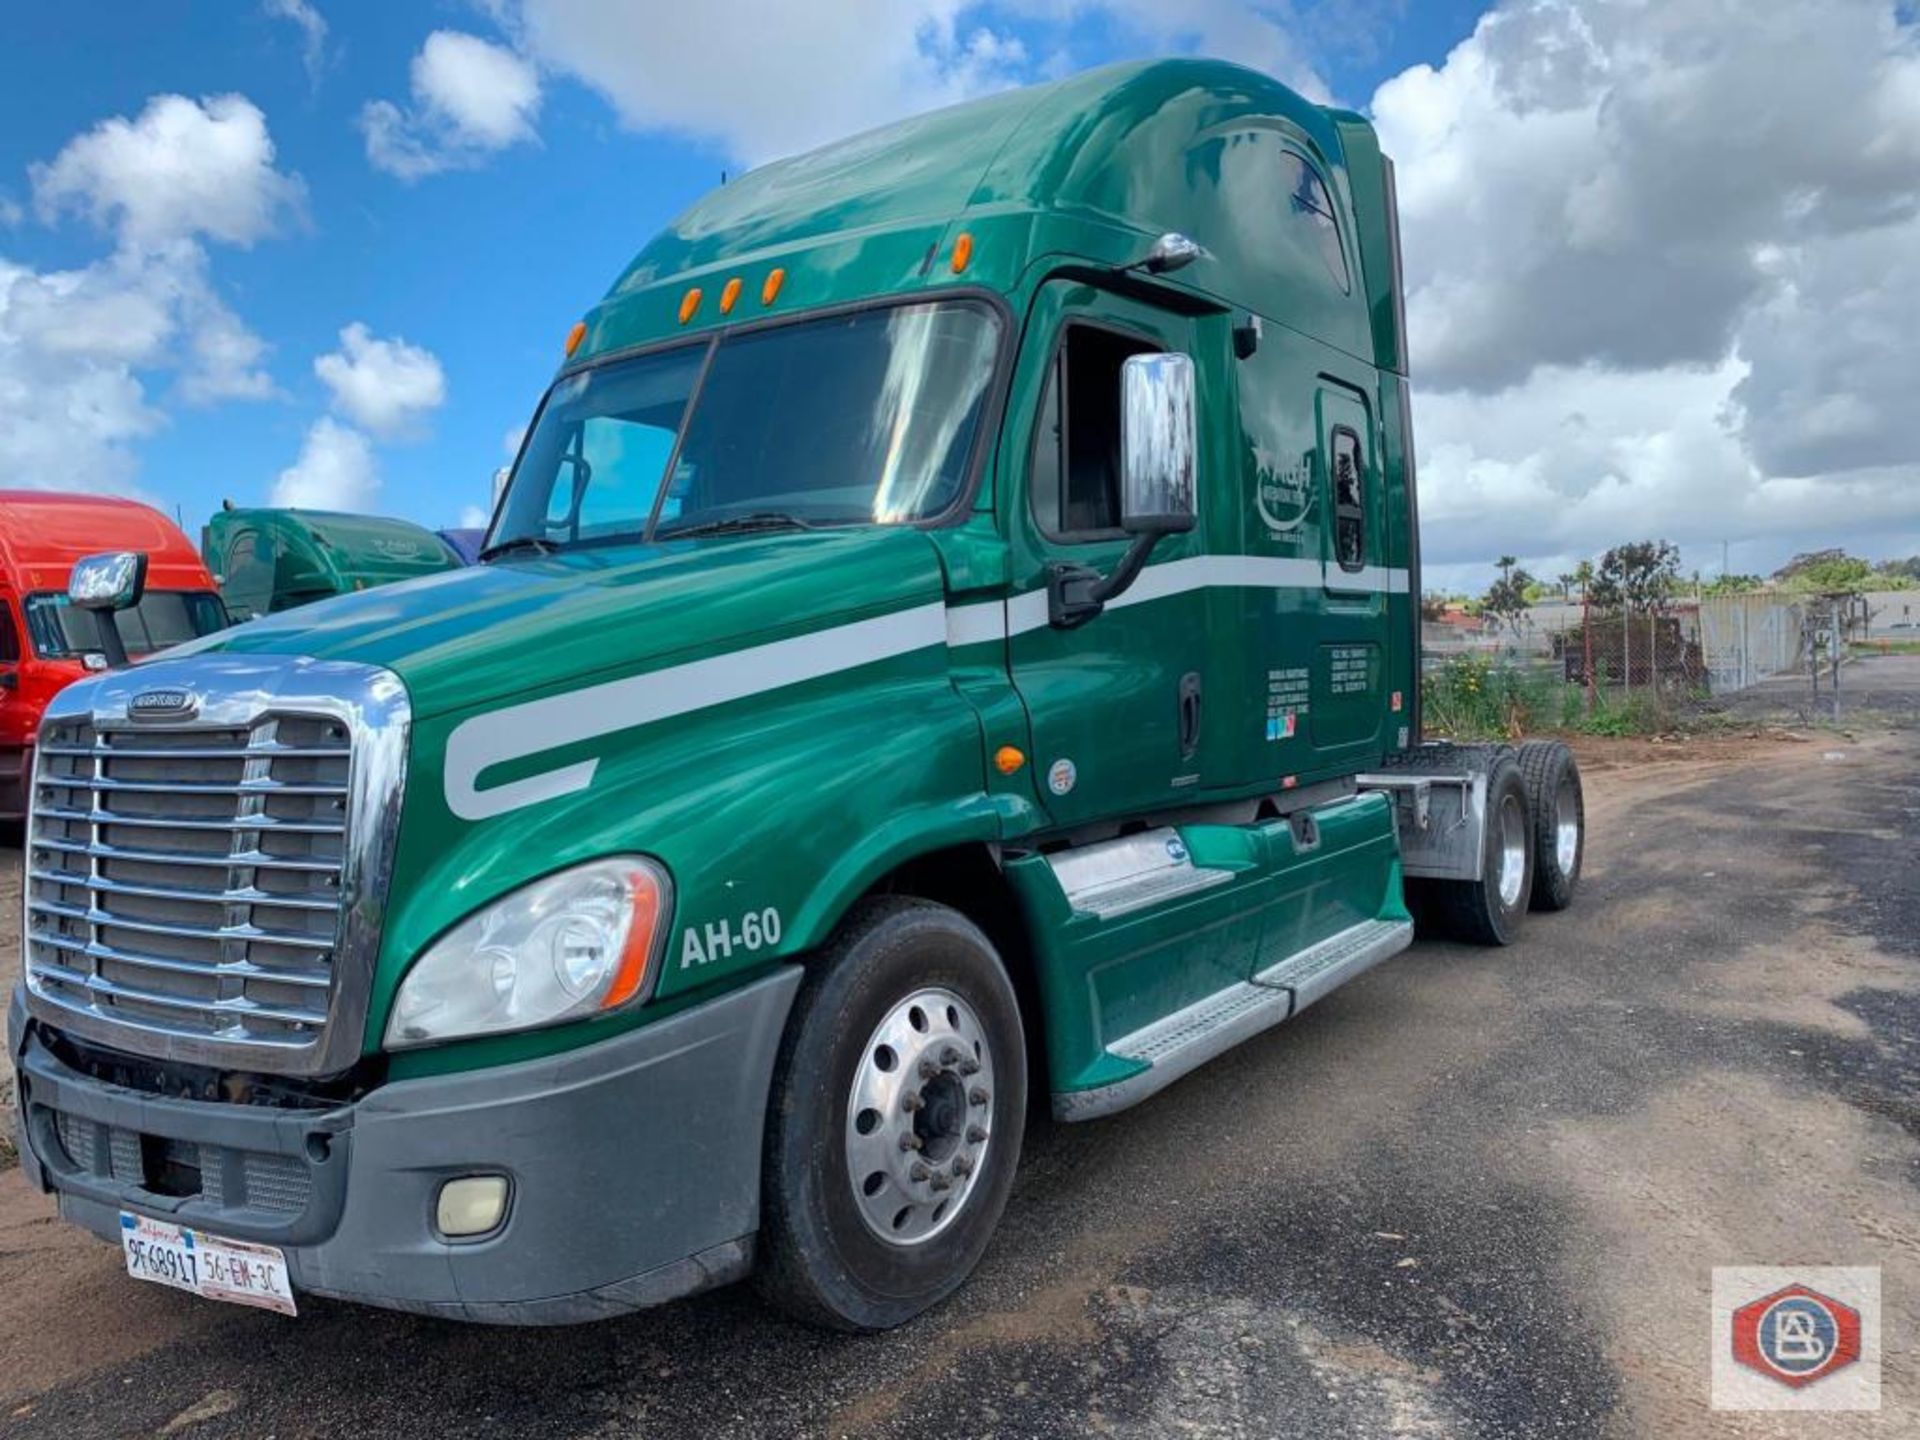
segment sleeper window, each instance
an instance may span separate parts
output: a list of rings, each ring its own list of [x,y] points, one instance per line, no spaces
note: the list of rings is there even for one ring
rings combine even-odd
[[[1330,277],[1343,293],[1350,293],[1351,281],[1332,200],[1319,174],[1303,159],[1289,152],[1282,156],[1282,181],[1288,193],[1286,221],[1291,234],[1299,236],[1318,254]]]
[[[1351,572],[1364,568],[1366,552],[1366,527],[1365,466],[1359,437],[1352,429],[1342,426],[1332,431],[1332,477],[1336,557],[1342,569]]]
[[[1083,325],[1069,326],[1051,367],[1036,429],[1031,470],[1031,498],[1036,523],[1048,537],[1082,540],[1121,534],[1120,483],[1121,453],[1121,373],[1126,358],[1155,351],[1150,343]]]

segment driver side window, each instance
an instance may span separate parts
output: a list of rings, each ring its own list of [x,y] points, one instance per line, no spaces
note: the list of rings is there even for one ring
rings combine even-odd
[[[1076,544],[1122,536],[1120,495],[1122,366],[1129,356],[1156,352],[1159,347],[1149,341],[1084,324],[1068,325],[1052,361],[1035,429],[1030,474],[1030,499],[1035,522],[1047,538]]]

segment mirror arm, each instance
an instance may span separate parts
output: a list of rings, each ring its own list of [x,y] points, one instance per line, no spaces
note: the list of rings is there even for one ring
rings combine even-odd
[[[1134,583],[1160,537],[1159,531],[1136,534],[1128,549],[1110,574],[1103,576],[1091,567],[1066,563],[1049,565],[1049,623],[1056,629],[1075,629],[1100,613],[1107,603],[1118,597]]]

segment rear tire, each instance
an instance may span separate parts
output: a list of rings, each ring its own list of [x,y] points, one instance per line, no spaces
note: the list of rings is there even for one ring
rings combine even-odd
[[[775,1071],[764,1155],[760,1288],[772,1302],[798,1319],[837,1330],[872,1331],[901,1325],[951,1294],[979,1263],[1004,1208],[1018,1161],[1027,1106],[1023,1026],[1013,986],[988,937],[957,911],[924,900],[889,896],[861,903],[815,959],[790,1018]]]
[[[1524,779],[1511,751],[1503,751],[1494,758],[1487,775],[1486,820],[1479,879],[1434,883],[1431,893],[1450,935],[1471,943],[1498,946],[1511,944],[1529,903],[1533,881],[1533,832]]]
[[[1518,761],[1526,787],[1533,828],[1533,878],[1531,908],[1541,911],[1564,911],[1572,902],[1584,858],[1585,824],[1583,790],[1576,760],[1568,746],[1557,741],[1538,740],[1525,742],[1518,751]]]

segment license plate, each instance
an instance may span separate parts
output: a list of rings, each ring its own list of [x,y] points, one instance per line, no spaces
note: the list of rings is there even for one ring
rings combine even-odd
[[[291,1316],[297,1313],[283,1252],[275,1247],[234,1240],[122,1211],[120,1221],[126,1269],[134,1278],[181,1289],[209,1299],[270,1309]]]

